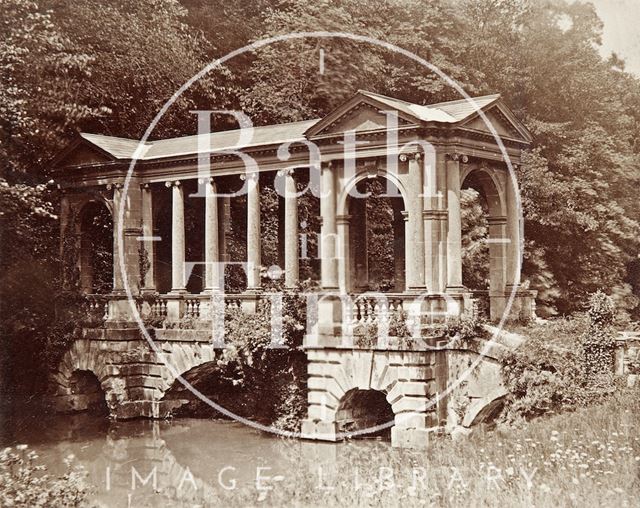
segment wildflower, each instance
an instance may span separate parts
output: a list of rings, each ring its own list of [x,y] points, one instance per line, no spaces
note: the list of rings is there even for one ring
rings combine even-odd
[[[22,451],[27,449],[29,447],[25,444],[20,444],[16,446],[16,448],[18,451]]]

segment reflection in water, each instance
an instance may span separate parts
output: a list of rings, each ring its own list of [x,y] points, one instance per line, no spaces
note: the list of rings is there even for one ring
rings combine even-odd
[[[25,443],[36,450],[51,472],[58,474],[64,472],[64,458],[72,453],[89,474],[88,481],[95,487],[94,500],[105,506],[164,506],[189,505],[205,500],[210,502],[234,488],[248,487],[255,489],[257,480],[268,486],[271,482],[290,477],[305,467],[312,473],[320,466],[330,466],[350,448],[372,446],[373,442],[363,441],[349,445],[288,440],[264,434],[236,422],[188,419],[168,421],[139,420],[124,422],[112,422],[87,414],[59,415],[46,420],[35,419],[15,432],[8,444]]]

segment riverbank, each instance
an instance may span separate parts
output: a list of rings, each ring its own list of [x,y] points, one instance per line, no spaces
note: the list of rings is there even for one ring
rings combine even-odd
[[[49,422],[33,420],[25,423],[11,444],[23,443],[36,452],[53,477],[65,474],[64,460],[70,456],[87,472],[86,482],[92,486],[87,501],[105,506],[257,506],[320,506],[470,506],[513,506],[576,506],[588,502],[590,506],[633,507],[640,497],[640,389],[623,390],[601,405],[536,420],[519,429],[478,430],[472,435],[454,441],[446,437],[434,439],[427,452],[392,449],[388,442],[376,439],[334,444],[280,439],[230,421],[185,419],[150,421],[111,422],[89,415],[57,416]]]
[[[330,470],[318,465],[312,473],[299,468],[296,475],[270,484],[271,490],[253,488],[224,493],[225,502],[235,505],[251,505],[261,499],[274,506],[292,503],[308,506],[364,505],[369,506],[440,506],[447,507],[470,506],[579,506],[587,502],[591,506],[612,507],[635,506],[640,498],[640,389],[622,391],[603,404],[569,413],[538,419],[519,429],[498,429],[494,431],[479,431],[470,437],[454,441],[445,438],[435,440],[426,454],[397,450],[391,451],[381,442],[371,449],[351,448],[348,460],[342,460]]]

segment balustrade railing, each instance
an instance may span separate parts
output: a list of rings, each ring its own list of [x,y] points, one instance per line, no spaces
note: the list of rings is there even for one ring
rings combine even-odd
[[[438,316],[447,316],[447,304],[444,298],[438,295],[417,295],[409,293],[364,293],[360,294],[345,295],[342,300],[342,319],[343,333],[351,337],[386,330],[390,337],[405,333],[407,329],[416,330],[416,326],[423,327],[430,322],[438,321]],[[209,320],[216,304],[211,295],[203,294],[192,294],[180,295],[162,294],[153,296],[148,295],[135,302],[141,318],[161,322],[165,320],[174,321],[185,319],[198,320]],[[240,310],[251,313],[270,305],[271,294],[267,293],[260,295],[254,293],[224,294],[224,312]],[[109,302],[120,303],[120,309],[126,309],[121,295],[86,295],[86,307],[89,321],[102,324],[109,316],[110,310]],[[468,301],[463,306],[468,307]]]
[[[158,298],[151,302],[150,307],[150,315],[155,318],[167,318],[167,303],[166,299]]]

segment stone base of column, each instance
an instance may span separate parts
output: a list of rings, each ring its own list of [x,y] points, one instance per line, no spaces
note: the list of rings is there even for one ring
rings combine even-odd
[[[537,295],[537,291],[531,290],[517,289],[513,296],[513,300],[506,321],[513,322],[519,321],[525,323],[536,318],[535,309],[535,298]],[[490,317],[491,321],[501,321],[507,309],[508,302],[512,295],[512,290],[508,288],[504,293],[490,294]]]
[[[182,297],[187,294],[186,288],[185,290],[173,290],[166,295],[170,297],[167,301],[167,319],[175,321],[181,319],[184,313],[184,309],[185,303]]]
[[[337,423],[335,422],[319,421],[310,419],[306,419],[301,422],[301,435],[302,439],[336,442],[342,439],[338,437],[339,432]]]
[[[341,345],[342,341],[342,301],[337,294],[333,295],[323,295],[318,302],[317,307],[317,322],[311,333],[305,336],[303,345],[306,347],[333,347]]]
[[[241,307],[244,313],[253,314],[257,311],[260,300],[261,290],[259,289],[249,289],[244,292],[241,301]]]
[[[108,312],[107,325],[112,326],[116,323],[131,323],[135,322],[134,310],[132,306],[135,306],[135,302],[130,301],[125,292],[121,290],[121,291],[115,291],[110,295],[108,303]]]
[[[395,426],[391,428],[391,441],[392,447],[424,450],[428,448],[430,440],[435,434],[442,432],[442,430],[438,428],[404,428]]]

